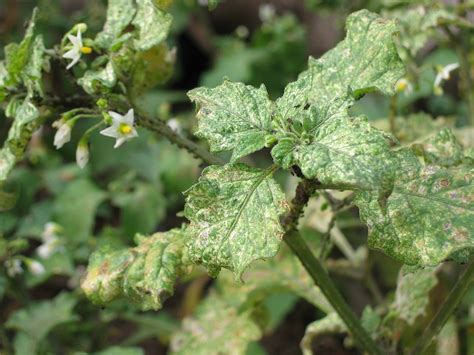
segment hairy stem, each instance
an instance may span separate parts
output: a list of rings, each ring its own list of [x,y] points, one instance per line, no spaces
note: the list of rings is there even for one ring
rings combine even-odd
[[[140,125],[165,137],[172,143],[176,145],[181,148],[185,149],[193,155],[207,164],[212,165],[222,165],[226,163],[223,160],[209,153],[208,151],[192,141],[180,135],[175,132],[164,122],[160,120],[154,120],[141,114],[141,115],[137,117],[137,121]]]
[[[292,205],[290,210],[286,216],[281,220],[286,232],[284,240],[298,258],[315,283],[321,290],[335,310],[342,319],[353,336],[356,343],[363,350],[370,354],[382,354],[370,336],[365,330],[358,319],[352,311],[320,262],[314,255],[300,234],[297,230],[297,223],[300,216],[309,199],[316,189],[325,188],[318,180],[302,180],[297,187],[295,196],[292,201]]]
[[[466,268],[458,280],[441,307],[433,318],[410,354],[413,355],[424,354],[436,335],[440,332],[447,321],[461,301],[463,297],[469,289],[474,279],[474,261],[471,261]]]

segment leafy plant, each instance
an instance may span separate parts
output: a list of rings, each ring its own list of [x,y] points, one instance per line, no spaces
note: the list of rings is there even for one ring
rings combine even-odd
[[[186,94],[197,107],[195,137],[207,141],[210,149],[186,136],[195,127],[170,118],[169,104],[155,88],[171,78],[178,53],[171,43],[173,17],[186,4],[163,0],[109,0],[103,28],[89,38],[87,23],[76,23],[54,47],[48,49],[37,27],[39,10],[35,9],[22,41],[5,46],[5,58],[0,64],[0,100],[11,122],[0,155],[0,209],[3,213],[0,259],[5,267],[0,276],[0,295],[20,296],[26,308],[10,312],[0,335],[16,353],[58,352],[61,347],[47,337],[61,323],[74,329],[57,333],[65,339],[85,331],[73,328],[79,317],[73,309],[80,301],[91,313],[94,308],[82,295],[95,304],[110,307],[110,313],[99,313],[104,323],[124,318],[138,325],[139,331],[119,348],[103,344],[98,350],[90,339],[77,341],[77,350],[107,353],[141,353],[134,345],[159,331],[159,339],[170,344],[170,353],[191,354],[262,352],[257,342],[280,321],[300,297],[318,309],[318,318],[308,325],[300,346],[306,355],[312,352],[313,340],[328,332],[347,335],[346,345],[374,355],[386,351],[419,354],[431,348],[434,337],[441,348],[443,335],[438,335],[446,323],[453,325],[454,310],[468,291],[474,277],[473,145],[459,132],[472,132],[467,123],[474,116],[471,58],[463,36],[473,31],[465,13],[469,2],[453,7],[422,1],[413,3],[381,1],[383,17],[364,8],[347,16],[345,38],[319,58],[309,57],[308,66],[279,96],[281,80],[271,81],[271,97],[264,85],[254,87],[262,66],[276,67],[294,47],[301,56],[303,31],[290,15],[268,19],[249,45],[241,42],[254,74],[240,76],[246,83],[226,79],[214,88],[197,87]],[[422,112],[399,117],[417,97],[443,95],[442,85],[458,67],[463,73],[460,95],[466,101],[467,113],[452,131]],[[368,229],[367,245],[402,264],[393,298],[382,294],[371,276],[367,246],[349,239],[342,233],[344,217]],[[367,304],[359,320],[336,285],[332,272],[346,274],[366,283],[379,306]],[[443,65],[419,64],[417,55],[441,30],[455,43],[459,63]],[[67,276],[73,292],[61,293],[52,299],[30,304],[24,290],[47,282],[54,275]],[[168,318],[147,318],[140,311],[160,310],[181,282],[190,282],[185,292],[180,326]],[[447,296],[435,303],[429,293],[439,286],[440,275],[447,261],[467,264]],[[362,113],[365,100],[389,96],[385,122],[376,122]],[[62,155],[46,148],[50,121],[54,120],[54,146],[65,151],[73,143],[76,148],[62,154],[75,156],[78,167],[64,164]],[[223,57],[202,82],[207,82],[223,73],[230,59]],[[156,232],[156,226],[171,212],[180,211],[181,218]],[[297,38],[279,42],[281,28],[290,28]],[[151,133],[156,133],[190,154],[177,151]],[[53,74],[64,80],[63,91],[55,89]],[[345,258],[328,259],[335,245]],[[314,0],[307,5],[315,9],[327,5]],[[26,159],[34,168],[14,167]],[[209,10],[215,8],[220,1],[208,1]],[[16,331],[12,345],[8,340],[10,330]],[[283,76],[291,77],[298,61]],[[291,180],[294,193],[282,185]],[[200,267],[216,280],[210,282]],[[361,219],[353,216],[357,206]],[[307,215],[300,219],[308,202]],[[15,184],[26,188],[20,193]]]

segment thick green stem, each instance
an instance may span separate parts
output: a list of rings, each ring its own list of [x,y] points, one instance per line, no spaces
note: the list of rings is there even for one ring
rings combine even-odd
[[[285,236],[285,241],[301,262],[309,274],[338,314],[342,319],[353,336],[355,342],[365,351],[370,354],[382,354],[372,339],[362,326],[360,322],[345,301],[340,293],[319,261],[313,254],[304,240],[295,229]]]
[[[474,279],[474,261],[471,261],[466,268],[458,280],[441,307],[436,314],[428,326],[424,331],[421,337],[414,348],[410,353],[412,355],[417,355],[424,354],[436,335],[440,332],[447,321],[461,301],[463,297],[469,289]]]
[[[353,336],[356,343],[360,348],[370,354],[382,354],[376,345],[368,333],[367,333],[338,290],[321,263],[314,255],[298,231],[297,226],[298,220],[311,196],[315,191],[326,187],[316,180],[303,180],[297,186],[296,193],[291,203],[290,211],[282,219],[282,224],[286,231],[284,239],[287,244],[298,258],[315,283],[321,290],[322,292],[346,325],[349,331]]]

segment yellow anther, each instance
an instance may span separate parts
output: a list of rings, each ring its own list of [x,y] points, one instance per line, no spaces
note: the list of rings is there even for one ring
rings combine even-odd
[[[92,53],[92,48],[90,47],[84,46],[80,48],[80,51],[84,54],[88,54]]]
[[[403,80],[401,80],[397,83],[396,88],[396,90],[399,91],[403,91],[407,89],[408,85],[407,81]]]
[[[120,133],[125,135],[131,133],[133,128],[129,125],[125,123],[121,123],[119,127],[119,131]]]

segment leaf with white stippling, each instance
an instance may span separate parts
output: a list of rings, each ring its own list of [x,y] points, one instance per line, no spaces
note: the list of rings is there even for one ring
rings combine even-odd
[[[283,96],[280,100],[285,108],[281,113],[284,119],[291,117],[293,111],[308,104],[323,107],[336,99],[341,109],[350,106],[354,100],[366,93],[377,90],[387,95],[394,94],[395,84],[404,75],[404,66],[398,55],[393,37],[397,29],[395,22],[383,18],[366,10],[362,10],[350,15],[346,22],[347,34],[345,39],[319,59],[310,58],[308,70],[300,74],[298,80],[288,85]]]
[[[316,178],[324,184],[340,188],[370,190],[368,189],[379,190],[389,189],[394,175],[394,163],[389,144],[383,133],[370,125],[364,117],[350,117],[345,113],[338,111],[334,112],[328,107],[321,109],[314,106],[293,119],[293,128],[297,122],[301,128],[283,136],[272,150],[272,155],[275,161],[284,168],[288,168],[293,165],[298,165],[306,178]],[[288,131],[292,131],[292,127],[288,127]]]
[[[474,239],[472,227],[474,223],[474,196],[473,171],[472,166],[466,164],[449,168],[432,165],[423,166],[416,157],[408,150],[403,150],[398,153],[400,163],[398,175],[392,193],[385,202],[385,206],[381,207],[377,196],[370,192],[360,192],[356,199],[356,203],[360,210],[362,219],[366,221],[369,228],[369,246],[378,249],[408,265],[421,266],[432,266],[448,259],[453,259],[466,262],[474,251]]]
[[[263,84],[259,89],[239,83],[234,83],[226,80],[223,84],[213,89],[205,88],[197,88],[188,93],[189,98],[197,104],[198,112],[197,116],[199,127],[196,135],[209,141],[211,151],[216,152],[233,150],[231,161],[234,162],[240,158],[261,149],[265,146],[265,137],[272,132],[271,120],[272,103]]]
[[[283,193],[278,185],[271,176],[275,169],[263,170],[249,167],[242,164],[235,164],[222,167],[216,166],[211,166],[205,169],[198,183],[185,192],[186,202],[184,214],[191,222],[189,229],[190,238],[187,243],[190,257],[194,262],[202,264],[208,268],[211,274],[217,274],[222,267],[230,269],[238,279],[250,263],[257,259],[273,257],[277,252],[284,232],[279,220],[280,216],[286,212],[288,207]]]
[[[82,284],[82,288],[86,294],[95,304],[106,304],[118,298],[126,298],[139,304],[143,310],[160,309],[164,301],[174,293],[174,285],[178,277],[187,272],[189,265],[187,257],[187,252],[184,242],[186,231],[182,229],[176,229],[163,233],[157,233],[149,237],[138,236],[138,246],[134,248],[116,250],[106,247],[101,248],[92,254],[85,279]]]

